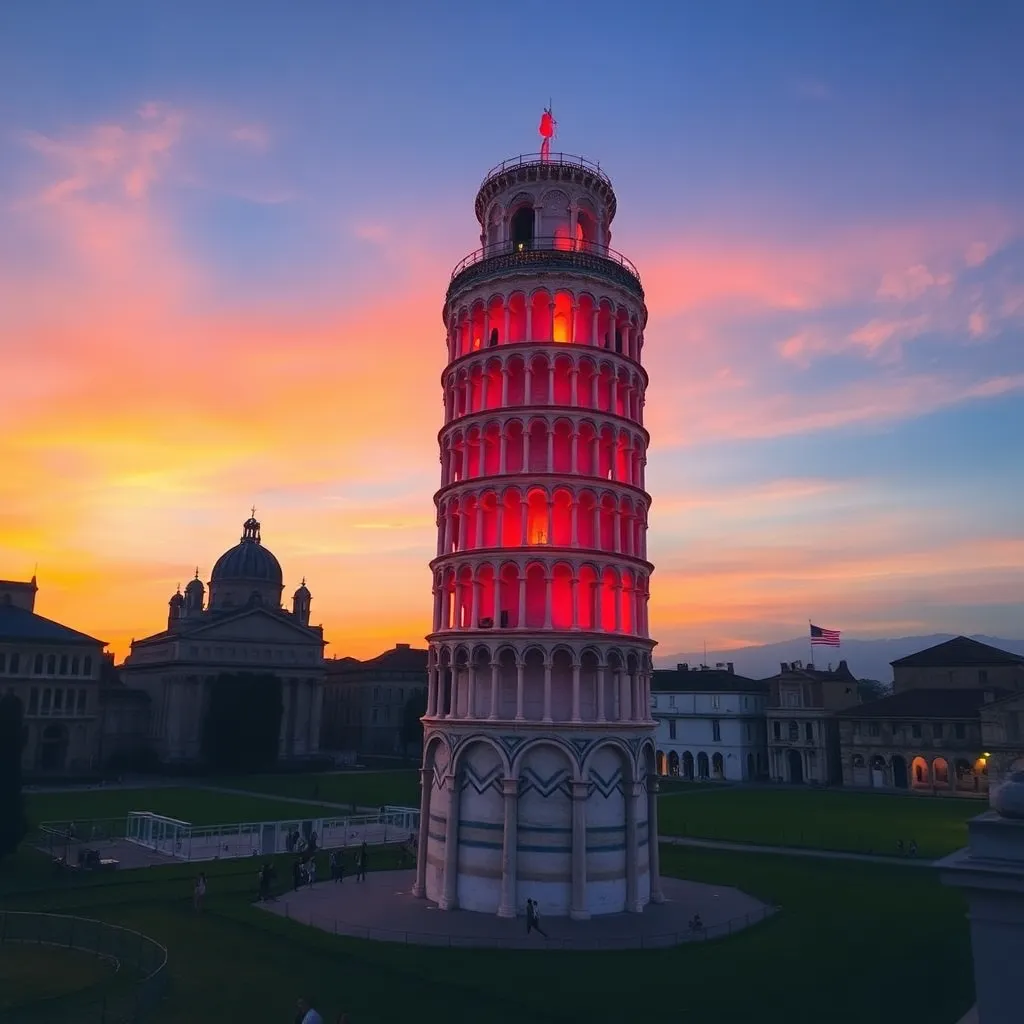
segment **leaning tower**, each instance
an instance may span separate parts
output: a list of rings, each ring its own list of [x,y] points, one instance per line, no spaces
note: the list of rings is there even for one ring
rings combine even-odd
[[[424,736],[418,869],[414,893],[441,906],[514,917],[532,897],[545,914],[576,917],[641,910],[649,900],[660,901],[653,724],[649,710],[652,641],[646,624],[650,573],[645,537],[651,499],[643,487],[648,440],[642,417],[647,376],[641,364],[646,308],[638,270],[609,244],[617,197],[601,167],[582,158],[544,152],[507,161],[488,172],[475,197],[482,246],[454,269],[443,306],[448,358],[443,374],[444,424],[440,432],[441,486],[436,495],[438,541],[432,566],[434,604]]]

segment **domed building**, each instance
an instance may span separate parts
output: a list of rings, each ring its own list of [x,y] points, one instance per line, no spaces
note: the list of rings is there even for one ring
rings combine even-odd
[[[243,523],[241,540],[216,559],[206,588],[196,567],[194,578],[168,600],[167,629],[133,642],[122,671],[125,684],[148,692],[152,702],[150,739],[162,761],[190,762],[200,758],[201,730],[211,681],[224,672],[273,673],[281,679],[284,705],[279,750],[281,759],[308,757],[319,750],[324,671],[322,626],[310,626],[311,593],[303,580],[292,596],[291,610],[283,608],[284,575],[277,557],[262,543],[261,524],[253,515]]]

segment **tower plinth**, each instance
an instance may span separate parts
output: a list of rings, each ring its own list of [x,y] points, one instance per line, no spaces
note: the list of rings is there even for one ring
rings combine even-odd
[[[642,424],[646,376],[641,360],[647,313],[638,270],[609,244],[617,202],[608,175],[583,158],[547,153],[508,161],[488,173],[475,198],[482,247],[455,267],[443,307],[448,362],[443,374],[444,424],[440,431],[441,485],[436,495],[438,541],[432,568],[434,604],[422,773],[420,848],[415,892],[443,907],[515,916],[532,897],[544,914],[577,918],[633,910],[659,898],[654,728],[649,709],[652,642],[646,622],[651,572],[645,540],[651,500],[644,481],[648,435]]]

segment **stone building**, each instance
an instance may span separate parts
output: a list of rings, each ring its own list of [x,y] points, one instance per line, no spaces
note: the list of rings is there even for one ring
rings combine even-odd
[[[150,738],[162,762],[195,762],[200,756],[202,727],[210,682],[221,673],[274,674],[282,680],[284,710],[280,733],[279,756],[284,759],[307,757],[318,752],[324,667],[322,627],[309,625],[311,596],[304,582],[294,592],[291,610],[282,609],[283,573],[277,558],[261,543],[261,525],[253,516],[244,523],[241,541],[217,559],[209,580],[209,600],[198,575],[170,598],[166,629],[133,643],[120,673],[126,686],[145,691],[151,699]]]
[[[1024,690],[1024,657],[963,636],[958,637],[892,662],[895,694],[911,689],[956,689],[989,688],[1009,691]]]
[[[859,703],[857,680],[849,670],[846,660],[841,660],[837,669],[820,670],[800,662],[782,663],[780,673],[766,680],[769,692],[766,713],[770,779],[780,782],[833,785],[842,784],[842,774],[838,725],[834,713]]]
[[[837,715],[842,753],[843,784],[860,787],[910,789],[923,794],[944,795],[985,795],[988,789],[987,766],[980,714],[983,706],[1005,692],[977,689],[915,688],[848,709]]]
[[[1024,658],[961,635],[893,662],[894,694],[838,715],[842,751],[843,777],[846,785],[906,789],[924,794],[983,796],[988,792],[991,746],[997,746],[998,766],[1015,761],[1012,731],[1017,724],[1013,694],[1024,693]]]
[[[399,643],[395,648],[365,661],[349,657],[325,661],[324,693],[320,748],[327,750],[383,754],[407,753],[401,740],[406,702],[418,691],[426,692],[428,651]],[[407,751],[419,753],[420,743]]]
[[[13,693],[22,701],[25,742],[22,753],[22,767],[26,775],[83,773],[95,769],[98,737],[98,690],[106,643],[35,613],[37,585],[35,576],[28,582],[0,581],[0,693]]]
[[[768,764],[765,712],[769,684],[735,674],[732,663],[727,663],[724,667],[691,669],[688,664],[679,664],[675,670],[653,670],[651,713],[657,724],[656,736],[658,773],[693,780],[753,780],[767,776]]]
[[[981,706],[979,714],[983,755],[987,764],[990,783],[994,787],[1014,772],[1024,771],[1024,693],[1016,692]]]

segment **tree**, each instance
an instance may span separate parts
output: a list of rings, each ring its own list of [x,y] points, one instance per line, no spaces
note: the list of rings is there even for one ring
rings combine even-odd
[[[891,695],[891,685],[882,682],[874,679],[860,679],[857,681],[858,693],[862,702],[867,702],[880,699]]]
[[[0,860],[14,852],[28,831],[22,791],[21,756],[24,740],[22,728],[22,705],[20,699],[11,694],[0,697]]]
[[[283,709],[281,680],[273,673],[220,673],[212,682],[203,727],[201,745],[203,757],[210,767],[228,772],[254,772],[271,767],[277,761]]]
[[[400,737],[404,751],[407,755],[409,747],[422,742],[423,732],[421,718],[426,714],[427,706],[427,690],[424,688],[413,691],[406,701],[403,710],[403,718]]]

